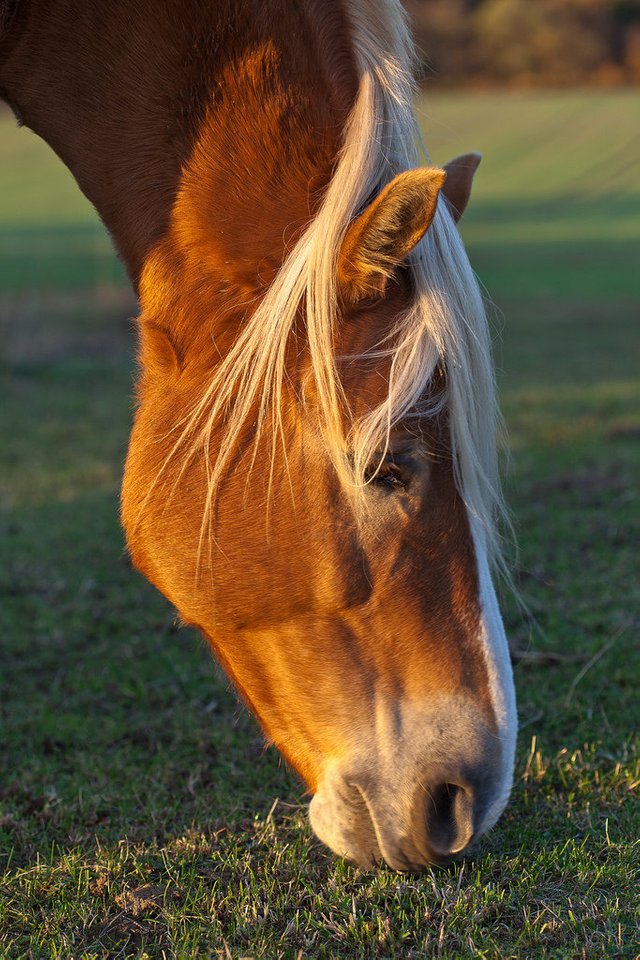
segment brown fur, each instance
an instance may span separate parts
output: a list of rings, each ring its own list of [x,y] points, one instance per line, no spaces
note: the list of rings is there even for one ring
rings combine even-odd
[[[206,637],[266,731],[314,791],[325,759],[346,754],[371,718],[378,697],[422,703],[445,692],[469,696],[491,723],[485,665],[473,642],[479,623],[478,587],[468,520],[454,481],[445,416],[420,435],[399,427],[393,448],[410,462],[413,481],[409,490],[395,494],[371,487],[377,521],[362,531],[301,402],[307,360],[303,328],[291,348],[291,379],[284,415],[289,471],[279,462],[268,511],[268,442],[249,472],[249,449],[239,449],[217,506],[213,541],[199,560],[198,548],[205,484],[203,461],[192,459],[179,475],[174,467],[153,487],[178,426],[202,391],[210,371],[232,342],[239,324],[267,289],[290,247],[312,217],[332,175],[357,83],[344,13],[339,3],[176,0],[94,3],[83,0],[22,0],[0,39],[0,92],[66,162],[110,229],[141,298],[139,402],[126,469],[122,514],[133,562]],[[443,174],[438,173],[426,194],[412,183],[407,231],[385,237],[383,284],[365,275],[371,264],[372,233],[360,224],[347,239],[343,284],[353,287],[336,340],[340,354],[354,353],[377,342],[411,295],[398,265],[429,226]],[[386,388],[386,365],[351,364],[343,369],[345,389],[354,406],[372,404]],[[364,216],[368,225],[395,196],[391,188]],[[382,298],[373,305],[353,302],[373,292]]]
[[[478,168],[481,161],[481,155],[477,153],[471,153],[457,157],[445,166],[446,180],[446,186],[444,192],[455,220],[459,221],[470,199],[473,177]]]

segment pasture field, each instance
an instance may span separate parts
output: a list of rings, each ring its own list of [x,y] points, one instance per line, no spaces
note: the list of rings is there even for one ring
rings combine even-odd
[[[132,406],[134,304],[101,226],[51,153],[31,135],[0,114],[0,920],[0,956],[10,958],[370,958],[611,958],[639,956],[640,769],[637,736],[640,675],[638,579],[640,439],[640,146],[636,92],[615,93],[434,95],[424,107],[425,131],[437,163],[470,148],[486,154],[464,229],[473,262],[495,300],[496,357],[512,450],[506,485],[521,547],[514,573],[532,613],[530,620],[505,596],[506,625],[515,647],[521,731],[512,801],[497,827],[463,862],[416,877],[358,870],[331,857],[309,833],[302,788],[272,750],[264,750],[257,730],[195,634],[175,627],[173,610],[129,567],[118,522],[118,490]]]

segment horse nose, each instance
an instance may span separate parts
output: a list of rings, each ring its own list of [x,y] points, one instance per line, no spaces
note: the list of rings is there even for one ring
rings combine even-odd
[[[436,858],[445,860],[462,851],[471,843],[475,832],[474,819],[476,812],[476,794],[471,784],[462,784],[450,782],[442,782],[428,789],[425,814],[426,820],[426,839],[428,848]]]
[[[369,782],[366,789],[370,799],[369,810],[379,838],[381,852],[387,862],[399,863],[401,859],[415,867],[423,867],[428,863],[445,863],[456,855],[464,852],[478,835],[482,833],[488,807],[492,801],[493,788],[487,778],[487,771],[477,764],[464,764],[457,766],[447,763],[426,766],[406,778],[404,792],[396,783],[394,791],[388,781],[382,785]],[[403,800],[398,805],[396,797],[405,795]]]
[[[375,762],[368,754],[366,764],[360,758],[330,768],[320,784],[310,808],[311,824],[317,836],[337,853],[366,868],[382,860],[397,871],[420,872],[429,863],[442,864],[467,850],[470,844],[492,826],[506,804],[511,786],[510,756],[504,757],[501,741],[489,732],[485,734],[477,725],[465,739],[458,737],[446,752],[439,742],[435,745],[446,756],[431,759],[397,750],[392,763]]]
[[[468,769],[460,777],[450,769],[432,768],[425,774],[424,768],[421,776],[414,779],[413,788],[398,789],[398,782],[392,787],[388,780],[382,783],[369,780],[365,787],[357,787],[366,801],[367,810],[375,832],[380,853],[386,862],[395,869],[419,872],[429,863],[443,864],[467,849],[480,830],[483,818],[486,792],[482,778],[470,777]]]

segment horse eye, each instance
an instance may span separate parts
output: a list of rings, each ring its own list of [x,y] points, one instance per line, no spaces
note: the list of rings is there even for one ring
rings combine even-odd
[[[366,482],[372,486],[385,490],[387,492],[399,492],[408,488],[411,480],[411,477],[407,469],[392,461],[385,461],[378,467],[372,466],[365,473]]]

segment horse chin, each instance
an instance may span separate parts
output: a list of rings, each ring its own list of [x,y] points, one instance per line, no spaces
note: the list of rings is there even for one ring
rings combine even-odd
[[[318,839],[339,856],[343,857],[364,868],[372,868],[383,859],[376,835],[375,827],[369,814],[364,796],[356,786],[348,784],[338,773],[324,779],[322,785],[311,801],[309,812],[311,826]]]
[[[419,873],[429,864],[446,860],[416,842],[409,834],[409,829],[398,833],[383,812],[376,810],[359,787],[348,783],[338,775],[325,780],[312,800],[309,813],[311,826],[318,838],[336,854],[365,869],[370,869],[384,862],[392,869],[401,872]]]

